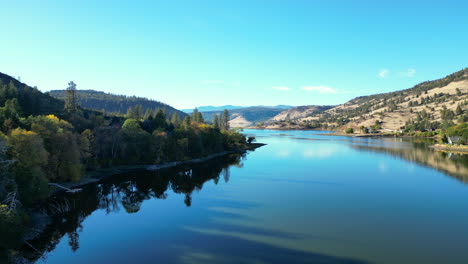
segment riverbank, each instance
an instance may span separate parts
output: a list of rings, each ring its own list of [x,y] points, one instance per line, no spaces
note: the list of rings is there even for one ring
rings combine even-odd
[[[411,138],[430,139],[437,140],[441,137],[438,135],[431,136],[413,135],[402,133],[350,133],[349,134],[341,131],[336,131],[332,133],[320,134],[318,135],[329,136],[344,136],[348,137],[367,138]]]
[[[63,182],[58,184],[68,189],[77,189],[85,186],[89,184],[97,183],[108,178],[125,173],[142,171],[146,170],[155,171],[186,165],[201,163],[217,158],[236,153],[243,153],[254,150],[267,144],[262,143],[251,143],[244,148],[225,151],[208,155],[203,157],[188,160],[164,163],[164,164],[118,166],[107,168],[94,170],[86,174],[86,176],[77,182]],[[50,216],[42,212],[28,211],[31,218],[31,224],[23,239],[26,242],[34,239],[38,237],[52,221]],[[54,193],[66,192],[66,189],[60,188],[56,188],[53,192]]]
[[[431,146],[430,147],[440,151],[457,152],[464,154],[468,154],[468,146],[464,145],[456,145],[440,144],[436,144]]]
[[[62,186],[69,189],[74,189],[82,187],[86,185],[96,183],[102,180],[107,179],[113,176],[125,173],[134,172],[145,170],[154,171],[171,168],[183,165],[187,165],[200,163],[205,162],[212,159],[236,153],[244,153],[250,150],[254,150],[267,144],[259,143],[251,143],[244,148],[232,150],[225,151],[208,155],[203,157],[187,160],[170,162],[161,164],[141,165],[136,165],[116,166],[108,168],[97,169],[87,173],[80,181],[74,182],[64,182],[58,183]],[[56,188],[53,193],[56,193],[66,191],[65,189],[60,188]]]

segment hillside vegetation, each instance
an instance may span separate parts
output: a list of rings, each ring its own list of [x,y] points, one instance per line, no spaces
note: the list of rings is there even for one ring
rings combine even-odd
[[[309,107],[299,107],[288,110],[269,120],[266,128],[282,128],[286,129],[297,128],[343,130],[351,128],[355,131],[373,132],[382,131],[432,131],[438,129],[445,129],[456,124],[468,121],[468,68],[467,68],[437,80],[420,83],[409,89],[394,92],[358,97],[342,104],[323,111],[309,111]],[[297,113],[290,114],[293,110]]]
[[[192,159],[230,150],[244,149],[248,143],[245,136],[228,128],[227,112],[214,126],[205,123],[201,115],[186,116],[183,120],[179,119],[179,113],[175,112],[170,116],[161,109],[143,116],[139,106],[126,115],[114,115],[86,109],[79,105],[75,83],[70,82],[63,102],[26,85],[4,74],[0,74],[0,235],[0,249],[16,249],[22,245],[24,236],[31,224],[29,213],[40,203],[46,202],[52,191],[50,183],[65,182],[74,182],[82,180],[87,171],[121,165],[145,165]],[[47,214],[56,214],[56,211],[46,211]]]
[[[271,118],[284,111],[284,108],[271,107],[261,106],[256,106],[252,107],[248,107],[236,109],[229,110],[230,116],[230,120],[229,122],[231,127],[246,127],[253,126],[259,123],[263,123]],[[207,111],[202,113],[206,121],[213,121],[213,117],[216,115],[221,115],[223,111]]]
[[[127,114],[129,109],[134,109],[139,108],[143,115],[148,111],[156,113],[158,109],[162,109],[167,116],[171,116],[176,112],[182,120],[186,116],[186,114],[164,103],[158,101],[140,97],[111,94],[99,91],[91,90],[77,90],[76,92],[79,104],[84,108],[100,111],[116,115],[123,115]],[[66,97],[66,90],[53,90],[48,93],[51,96],[64,101]]]
[[[46,95],[39,91],[38,89],[30,87],[7,75],[0,72],[0,106],[4,112],[1,116],[8,116],[15,120],[19,115],[28,116],[34,114],[56,114],[62,111],[65,104],[61,101]],[[6,120],[0,120],[2,124]]]

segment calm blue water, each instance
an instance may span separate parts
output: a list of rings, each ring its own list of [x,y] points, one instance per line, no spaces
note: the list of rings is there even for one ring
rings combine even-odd
[[[254,134],[259,142],[269,144],[242,157],[232,157],[189,168],[159,172],[134,173],[120,176],[97,185],[89,186],[82,193],[54,198],[59,202],[64,199],[75,209],[62,216],[57,216],[56,222],[40,240],[31,243],[44,254],[36,263],[364,263],[468,263],[468,184],[468,158],[464,156],[436,152],[427,148],[425,143],[411,142],[398,139],[376,139],[323,136],[313,131],[270,131],[248,130],[244,133]]]

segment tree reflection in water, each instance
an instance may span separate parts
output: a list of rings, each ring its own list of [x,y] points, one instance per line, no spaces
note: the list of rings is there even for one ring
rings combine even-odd
[[[242,166],[241,162],[245,155],[233,154],[228,156],[215,159],[211,161],[186,167],[180,167],[162,171],[150,172],[146,171],[115,176],[98,184],[86,186],[81,193],[72,194],[60,194],[50,199],[53,201],[68,200],[71,208],[68,212],[62,213],[50,210],[49,206],[45,205],[43,209],[49,214],[53,214],[53,222],[40,237],[30,243],[35,249],[25,244],[16,254],[20,260],[34,261],[42,257],[46,257],[46,253],[54,250],[62,238],[67,234],[70,248],[76,252],[79,248],[79,234],[82,230],[82,222],[96,210],[103,210],[108,214],[118,212],[123,208],[129,214],[135,213],[139,211],[143,202],[150,199],[166,199],[168,190],[185,196],[184,201],[185,205],[189,207],[192,203],[192,192],[200,191],[205,183],[211,180],[216,184],[218,184],[221,173],[226,183],[229,181],[229,166]]]
[[[362,144],[364,143],[350,145],[355,149],[362,151],[371,151],[389,154],[393,156],[402,158],[418,164],[436,169],[467,184],[468,182],[468,154],[444,152],[429,148],[429,145],[435,142],[419,139],[411,140],[412,147],[404,147],[404,145],[394,144],[377,145],[373,144]],[[388,138],[387,141],[391,142]]]

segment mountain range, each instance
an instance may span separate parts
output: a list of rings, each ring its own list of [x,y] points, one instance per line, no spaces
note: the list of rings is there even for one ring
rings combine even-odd
[[[224,109],[231,110],[246,108],[257,107],[264,108],[283,109],[288,109],[293,107],[294,106],[286,105],[266,106],[258,105],[260,106],[240,106],[228,105],[225,105],[221,106],[203,106],[197,107],[198,111],[201,112],[221,111],[226,110]],[[189,114],[192,113],[194,109],[183,109],[180,111],[182,111]]]

